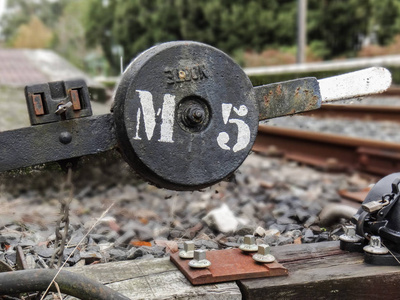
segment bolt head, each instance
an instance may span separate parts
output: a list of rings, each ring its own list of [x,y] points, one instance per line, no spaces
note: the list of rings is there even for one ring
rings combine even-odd
[[[353,243],[359,242],[362,239],[356,233],[356,226],[352,225],[348,225],[344,226],[344,234],[339,237],[340,240],[344,242]]]
[[[244,243],[240,245],[239,249],[240,249],[245,252],[253,252],[257,251],[258,248],[255,242],[255,237],[252,235],[245,235],[244,238]]]
[[[195,247],[194,243],[190,241],[186,241],[185,243],[184,241],[184,249],[179,252],[179,257],[183,258],[184,259],[192,259],[194,256],[194,251]]]
[[[194,260],[200,260],[198,261],[206,259],[206,250],[195,250],[194,253]]]
[[[61,132],[59,136],[59,141],[64,144],[69,144],[72,140],[72,136],[70,132],[66,131],[65,132]]]
[[[194,253],[194,259],[189,262],[189,266],[193,268],[206,268],[211,265],[211,262],[206,259],[206,251],[204,250],[195,250]]]
[[[255,237],[252,235],[245,235],[244,238],[244,244],[249,245],[254,245],[255,243]]]
[[[257,253],[262,255],[266,255],[270,254],[270,246],[265,244],[262,244],[258,246],[258,251]]]
[[[190,241],[186,241],[185,243],[184,241],[184,249],[186,252],[190,251],[194,251],[195,249],[195,247],[194,242]]]
[[[390,251],[387,248],[381,245],[381,238],[378,236],[371,236],[369,243],[369,245],[365,246],[363,249],[364,251],[372,254],[376,254],[378,255],[382,254],[386,254]]]
[[[369,243],[369,245],[376,248],[380,248],[381,246],[381,238],[378,236],[371,236]]]
[[[344,231],[347,236],[351,237],[355,237],[356,233],[356,229],[354,225],[347,225],[344,227]]]
[[[265,263],[271,263],[275,261],[275,257],[274,256],[270,254],[270,249],[269,245],[263,244],[258,246],[258,251],[254,256],[253,254],[253,258],[256,262]]]

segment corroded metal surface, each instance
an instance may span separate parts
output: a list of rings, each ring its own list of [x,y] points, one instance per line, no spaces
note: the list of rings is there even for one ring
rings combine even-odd
[[[15,130],[1,132],[0,137],[0,171],[5,171],[28,166],[78,157],[91,154],[95,154],[112,149],[117,144],[114,132],[114,123],[112,114],[95,116],[33,126]]]
[[[294,80],[260,86],[254,88],[257,100],[259,104],[259,119],[262,120],[288,115],[292,115],[298,113],[306,111],[318,109],[321,105],[321,97],[318,82],[316,78],[303,78]]]
[[[231,281],[243,279],[269,277],[284,276],[288,275],[288,270],[280,264],[276,262],[268,264],[260,264],[255,262],[252,258],[252,254],[244,253],[238,249],[225,249],[227,250],[207,251],[207,259],[211,262],[211,266],[206,269],[193,269],[188,266],[188,261],[180,258],[178,253],[172,254],[171,256],[171,260],[181,271],[190,282],[195,285]]]

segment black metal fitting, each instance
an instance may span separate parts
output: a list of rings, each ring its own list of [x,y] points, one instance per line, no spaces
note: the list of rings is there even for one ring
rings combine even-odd
[[[31,124],[35,125],[54,122],[71,119],[91,116],[92,114],[89,93],[87,86],[84,80],[73,80],[69,81],[59,81],[33,85],[25,87],[25,95]]]

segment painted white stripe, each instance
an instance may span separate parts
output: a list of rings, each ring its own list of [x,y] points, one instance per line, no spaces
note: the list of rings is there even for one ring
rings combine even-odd
[[[320,89],[322,102],[327,102],[358,97],[381,93],[388,89],[392,81],[391,73],[387,69],[379,67],[373,67],[362,70],[319,80]]]

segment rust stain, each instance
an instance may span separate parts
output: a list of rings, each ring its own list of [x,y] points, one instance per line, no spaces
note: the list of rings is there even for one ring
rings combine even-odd
[[[71,89],[70,91],[70,95],[73,108],[74,111],[81,110],[81,106],[79,94],[78,90],[74,89]]]
[[[299,94],[299,90],[300,92],[301,87],[297,87],[295,91],[295,96],[296,98]]]
[[[311,99],[312,100],[308,102],[307,106],[307,110],[311,110],[317,108],[316,106],[318,102],[319,99],[318,96],[314,95]]]
[[[265,106],[268,106],[270,101],[269,97],[267,96],[269,95],[264,95],[263,99],[264,99]]]
[[[283,85],[279,84],[276,89],[276,93],[279,97],[282,93],[282,86]]]
[[[42,98],[40,94],[33,94],[32,97],[32,101],[34,109],[35,115],[37,116],[44,115],[44,111],[43,102]]]

